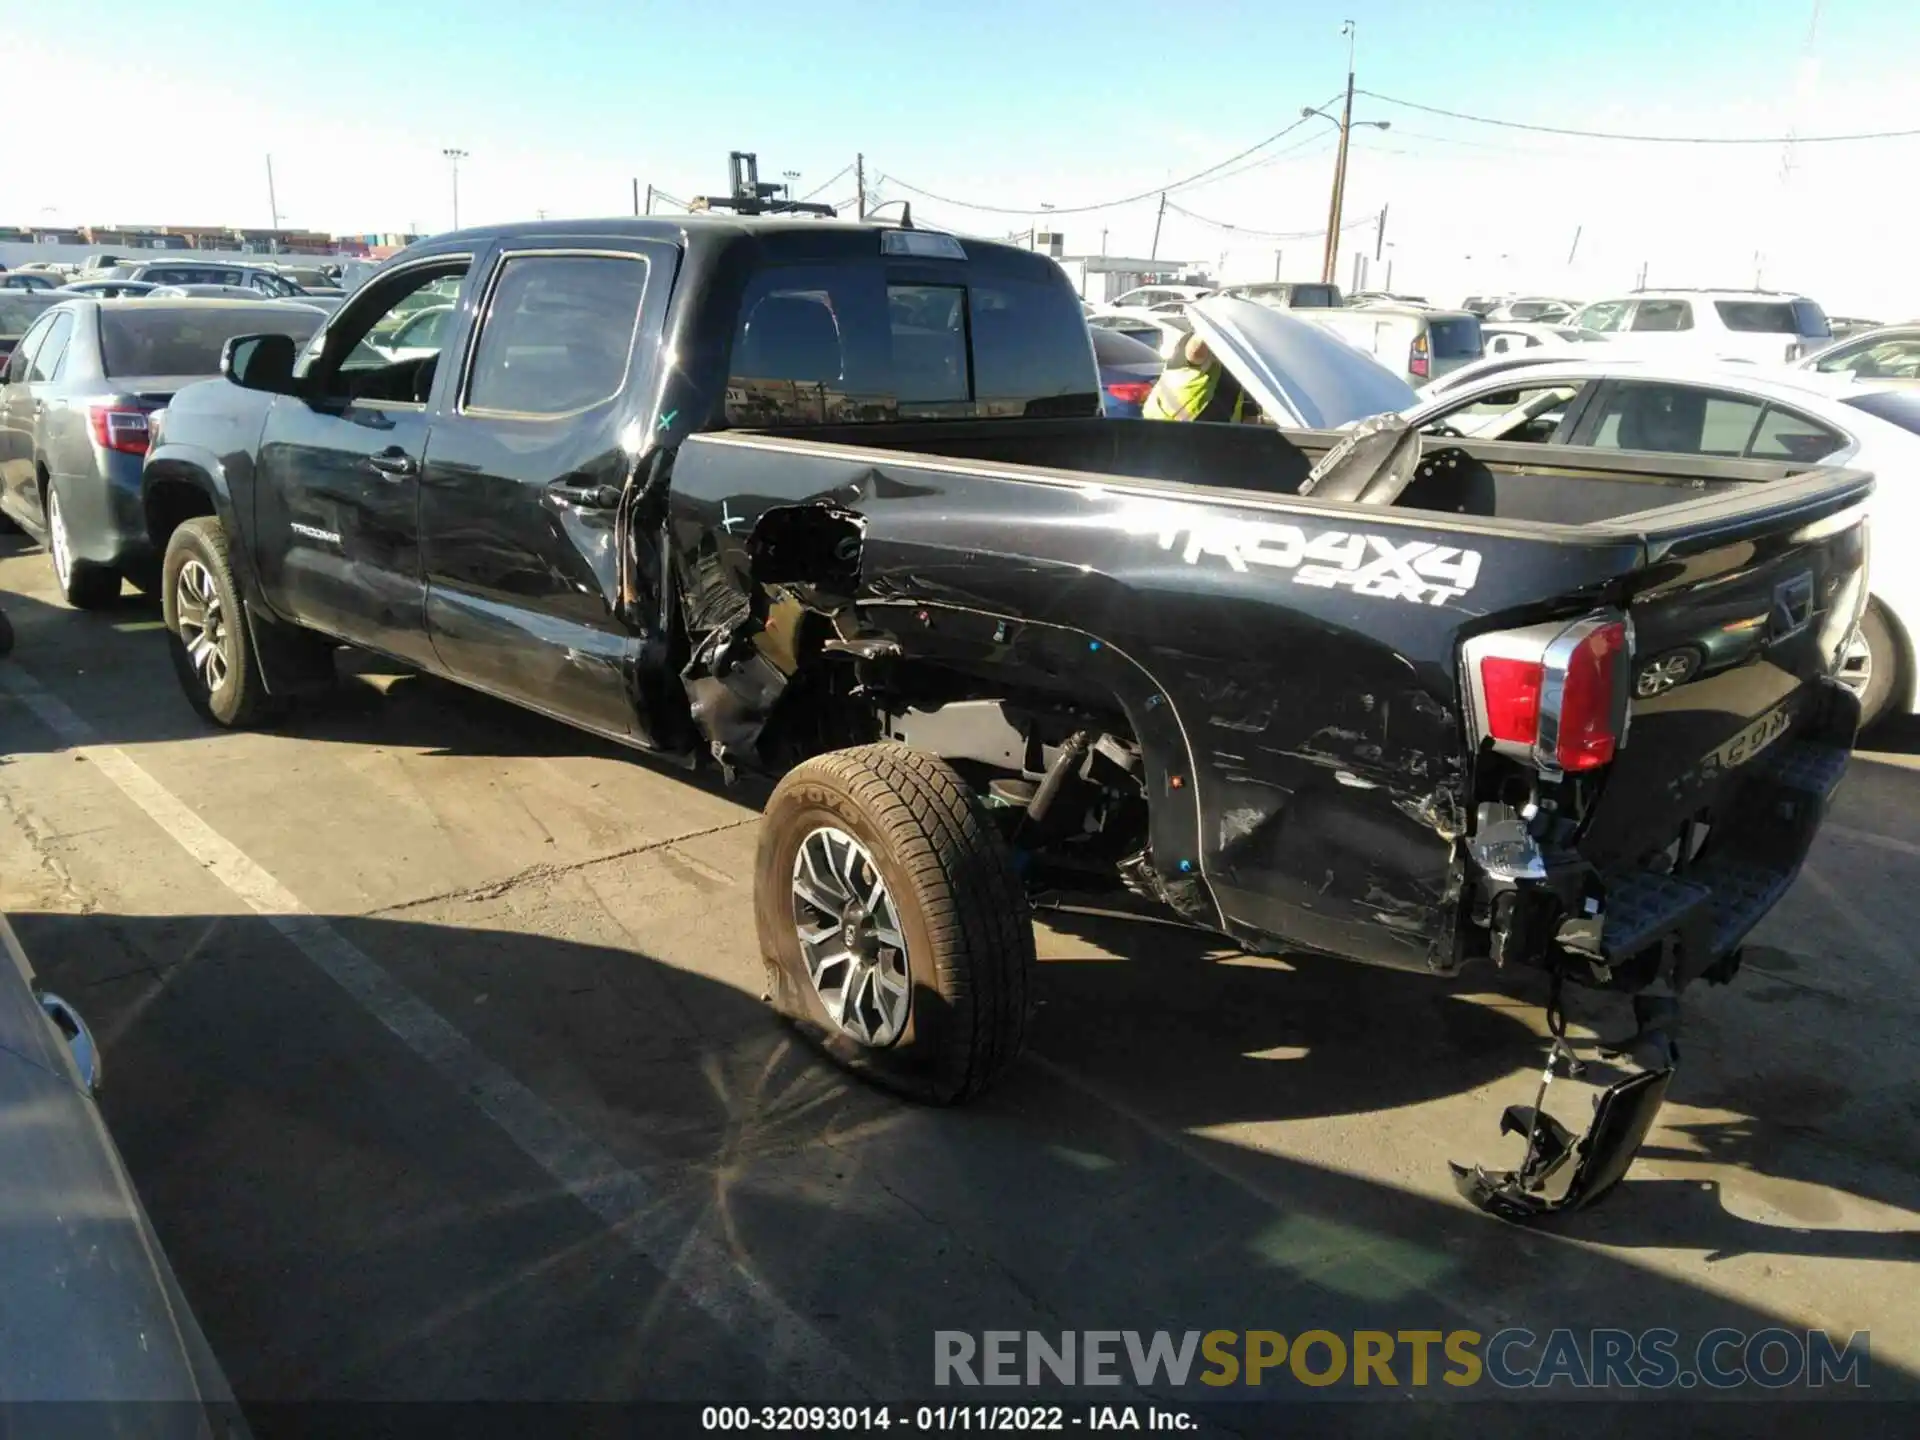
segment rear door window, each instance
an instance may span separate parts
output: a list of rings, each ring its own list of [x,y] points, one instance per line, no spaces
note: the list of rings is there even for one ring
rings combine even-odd
[[[504,260],[483,316],[467,383],[465,411],[554,417],[575,413],[616,397],[624,386],[649,268],[644,258],[572,255],[523,255]]]
[[[1765,407],[1758,401],[1687,386],[1634,382],[1615,383],[1597,403],[1592,417],[1579,427],[1588,435],[1585,442],[1598,448],[1729,456],[1744,455]]]
[[[71,335],[73,323],[73,313],[63,311],[54,317],[51,325],[33,358],[27,378],[31,382],[49,382],[58,375]]]
[[[24,381],[28,374],[38,350],[45,340],[52,327],[60,317],[41,318],[32,324],[14,347],[7,361],[6,370],[10,383]]]
[[[1637,304],[1631,327],[1633,331],[1685,331],[1693,328],[1692,308],[1689,302],[1673,300],[1642,300]]]

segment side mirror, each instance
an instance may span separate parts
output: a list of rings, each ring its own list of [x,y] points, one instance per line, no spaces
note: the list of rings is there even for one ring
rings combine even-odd
[[[290,394],[294,392],[293,375],[295,348],[293,338],[282,334],[259,334],[235,337],[224,343],[221,359],[221,374],[231,382],[244,388],[274,394]]]

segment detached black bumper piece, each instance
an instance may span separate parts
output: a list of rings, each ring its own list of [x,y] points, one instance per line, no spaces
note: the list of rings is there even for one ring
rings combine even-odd
[[[1527,1136],[1527,1150],[1520,1166],[1513,1171],[1490,1173],[1481,1167],[1449,1163],[1457,1190],[1476,1207],[1505,1220],[1523,1222],[1579,1209],[1598,1201],[1622,1180],[1662,1106],[1678,1060],[1677,1047],[1662,1032],[1648,1031],[1640,1037],[1638,1048],[1652,1052],[1658,1063],[1610,1086],[1595,1099],[1593,1119],[1584,1136],[1578,1136],[1538,1106],[1510,1105],[1500,1119],[1501,1134]],[[1571,1163],[1572,1175],[1558,1199],[1548,1198],[1547,1185]],[[1552,1060],[1539,1097],[1543,1098],[1552,1073]]]

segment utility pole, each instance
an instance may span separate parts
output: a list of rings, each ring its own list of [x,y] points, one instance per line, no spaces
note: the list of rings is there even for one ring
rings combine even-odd
[[[1275,254],[1274,280],[1277,284],[1281,279],[1281,273],[1283,254],[1283,250],[1276,249]]]
[[[1322,282],[1331,283],[1335,280],[1344,200],[1344,192],[1348,163],[1350,133],[1355,123],[1352,118],[1352,107],[1355,88],[1354,59],[1355,21],[1345,20],[1340,33],[1349,41],[1349,66],[1343,111],[1338,123],[1340,134],[1330,206],[1330,214],[1323,258]],[[1384,131],[1390,128],[1389,121],[1361,121],[1362,125]],[[1304,107],[1302,115],[1319,114],[1328,119],[1334,118],[1312,107]]]
[[[458,203],[458,169],[460,160],[469,156],[467,151],[454,147],[445,147],[441,153],[450,161],[452,188],[452,229],[459,230]]]
[[[636,177],[632,179],[633,214],[637,216],[641,215],[640,183]]]
[[[1107,253],[1108,235],[1108,227],[1103,227],[1101,234],[1102,235],[1100,256],[1105,257]]]
[[[1163,219],[1167,203],[1165,190],[1160,195],[1159,207],[1156,218],[1152,247],[1150,253],[1150,259],[1157,260],[1157,253]]]
[[[270,211],[272,219],[272,228],[277,231],[280,227],[280,219],[277,202],[271,155],[269,153],[266,157],[266,169],[269,192]]]
[[[655,187],[650,183],[647,187],[644,213],[650,216],[652,212],[652,206],[654,202]]]
[[[1567,265],[1572,266],[1583,229],[1583,225],[1577,225],[1569,252]]]
[[[1376,234],[1376,245],[1374,261],[1378,263],[1382,258],[1385,243],[1384,238],[1388,207],[1383,203],[1378,219]]]
[[[1351,125],[1353,95],[1355,86],[1354,65],[1355,23],[1351,20],[1345,20],[1341,31],[1349,41],[1349,67],[1338,142],[1335,175],[1331,195],[1330,216],[1323,260],[1323,282],[1332,283],[1335,277]]]
[[[866,201],[867,195],[864,174],[864,153],[857,153],[855,167],[856,171],[857,203],[856,218],[863,223],[866,218]]]

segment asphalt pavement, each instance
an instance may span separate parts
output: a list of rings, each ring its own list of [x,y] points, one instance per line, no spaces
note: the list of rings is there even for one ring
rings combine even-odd
[[[1513,1163],[1518,1145],[1495,1130],[1502,1106],[1531,1100],[1546,1031],[1537,976],[1485,972],[1449,983],[1311,958],[1257,958],[1174,927],[1065,911],[1044,916],[1034,1053],[993,1093],[964,1110],[923,1109],[863,1088],[817,1058],[763,1006],[749,892],[759,791],[692,777],[441,681],[355,660],[339,697],[261,733],[212,732],[178,695],[155,605],[133,596],[91,615],[56,600],[45,556],[18,538],[0,543],[0,599],[19,635],[0,680],[0,894],[45,980],[85,1012],[105,1050],[105,1112],[184,1288],[242,1400],[650,1399],[831,1402],[934,1395],[935,1332],[1114,1330],[1622,1330],[1871,1332],[1871,1398],[1919,1397],[1920,1115],[1915,964],[1920,938],[1920,778],[1901,749],[1858,757],[1804,876],[1761,932],[1735,985],[1688,992],[1681,1072],[1630,1179],[1601,1207],[1525,1230],[1474,1213],[1452,1191],[1448,1159]],[[1573,999],[1580,1049],[1625,1025],[1623,1006]],[[1434,1397],[1401,1374],[1396,1386],[1340,1387],[1338,1398]],[[1561,1081],[1551,1104],[1578,1127],[1592,1086]]]

